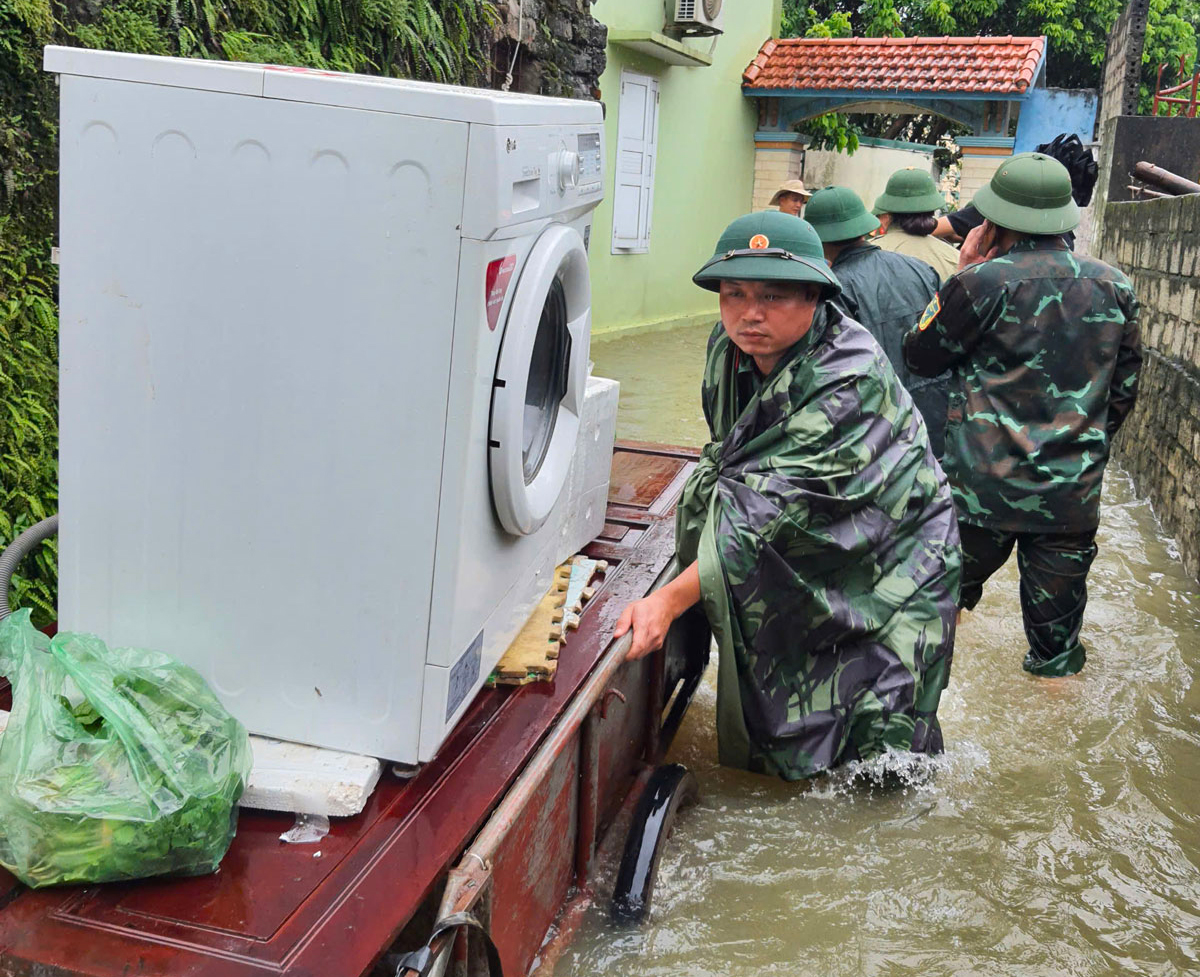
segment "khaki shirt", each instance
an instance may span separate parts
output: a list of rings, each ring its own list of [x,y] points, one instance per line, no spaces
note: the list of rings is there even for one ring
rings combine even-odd
[[[884,250],[905,254],[923,261],[932,266],[943,283],[958,270],[958,251],[950,245],[930,235],[912,235],[896,227],[890,227],[886,233],[870,240]]]

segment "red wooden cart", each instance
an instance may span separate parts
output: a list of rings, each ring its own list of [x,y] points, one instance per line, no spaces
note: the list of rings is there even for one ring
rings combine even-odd
[[[397,969],[392,953],[421,947],[445,913],[468,908],[492,934],[507,975],[523,974],[558,951],[545,937],[557,919],[560,940],[568,938],[580,906],[590,897],[593,859],[622,805],[636,802],[691,696],[700,663],[693,646],[630,662],[609,636],[624,604],[645,594],[671,570],[674,506],[696,454],[669,447],[621,443],[614,455],[607,525],[588,553],[611,562],[610,568],[563,652],[554,682],[483,692],[434,760],[408,781],[386,773],[360,816],[337,820],[319,845],[289,845],[279,840],[291,817],[243,810],[236,837],[217,874],[205,877],[30,891],[0,869],[0,974],[27,977],[161,975],[196,977],[345,977]],[[436,942],[463,976],[488,972],[478,942],[455,930]],[[662,836],[662,802],[652,803],[659,820],[651,828]]]

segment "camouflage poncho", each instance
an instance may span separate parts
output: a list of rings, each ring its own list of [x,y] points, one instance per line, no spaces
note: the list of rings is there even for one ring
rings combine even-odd
[[[943,463],[952,484],[960,519],[973,525],[1011,532],[1083,533],[1097,528],[1102,480],[1111,440],[1135,402],[1141,358],[1137,300],[1125,275],[1100,261],[1071,253],[1059,237],[1023,240],[1001,257],[973,265],[949,279],[904,341],[905,360],[914,372],[928,377],[953,369]]]
[[[718,726],[721,763],[795,780],[890,748],[936,753],[943,743],[935,712],[949,674],[960,573],[957,526],[946,480],[931,454],[923,423],[879,346],[865,330],[826,303],[818,308],[812,327],[764,380],[718,325],[710,344],[703,389],[704,407],[713,438],[686,487],[676,515],[680,565],[699,560],[703,606],[719,646]]]

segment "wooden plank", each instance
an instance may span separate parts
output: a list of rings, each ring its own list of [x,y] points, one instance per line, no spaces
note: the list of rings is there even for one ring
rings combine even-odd
[[[534,681],[550,679],[554,676],[563,639],[561,629],[555,626],[555,619],[562,610],[571,572],[569,563],[556,568],[552,585],[537,606],[526,623],[498,662],[489,681],[493,684],[510,685],[521,685]]]
[[[579,556],[556,568],[553,584],[497,664],[489,680],[490,685],[522,685],[534,681],[548,681],[554,677],[561,649],[567,638],[567,632],[578,627],[583,603],[591,598],[594,592],[590,585],[595,574],[607,570],[607,563]]]

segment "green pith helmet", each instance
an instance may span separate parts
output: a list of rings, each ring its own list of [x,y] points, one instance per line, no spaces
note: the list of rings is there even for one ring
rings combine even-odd
[[[930,174],[910,166],[895,172],[889,179],[884,193],[877,198],[874,209],[874,214],[887,213],[897,214],[918,213],[929,213],[945,206],[945,202],[938,190]]]
[[[727,227],[718,240],[714,255],[693,277],[695,284],[712,291],[718,291],[720,280],[811,282],[821,285],[823,299],[841,292],[841,285],[826,263],[820,240],[805,220],[779,211],[765,211],[738,217]]]
[[[807,203],[804,219],[810,223],[822,242],[829,243],[851,240],[867,234],[881,227],[879,220],[868,212],[862,201],[854,191],[846,187],[830,186],[817,192]]]
[[[1079,210],[1072,197],[1072,187],[1069,172],[1060,162],[1043,153],[1029,152],[1016,155],[1003,162],[993,175],[989,184],[977,191],[972,202],[983,216],[998,226],[1019,232],[1034,234],[1061,234],[1073,229],[1079,224]]]

